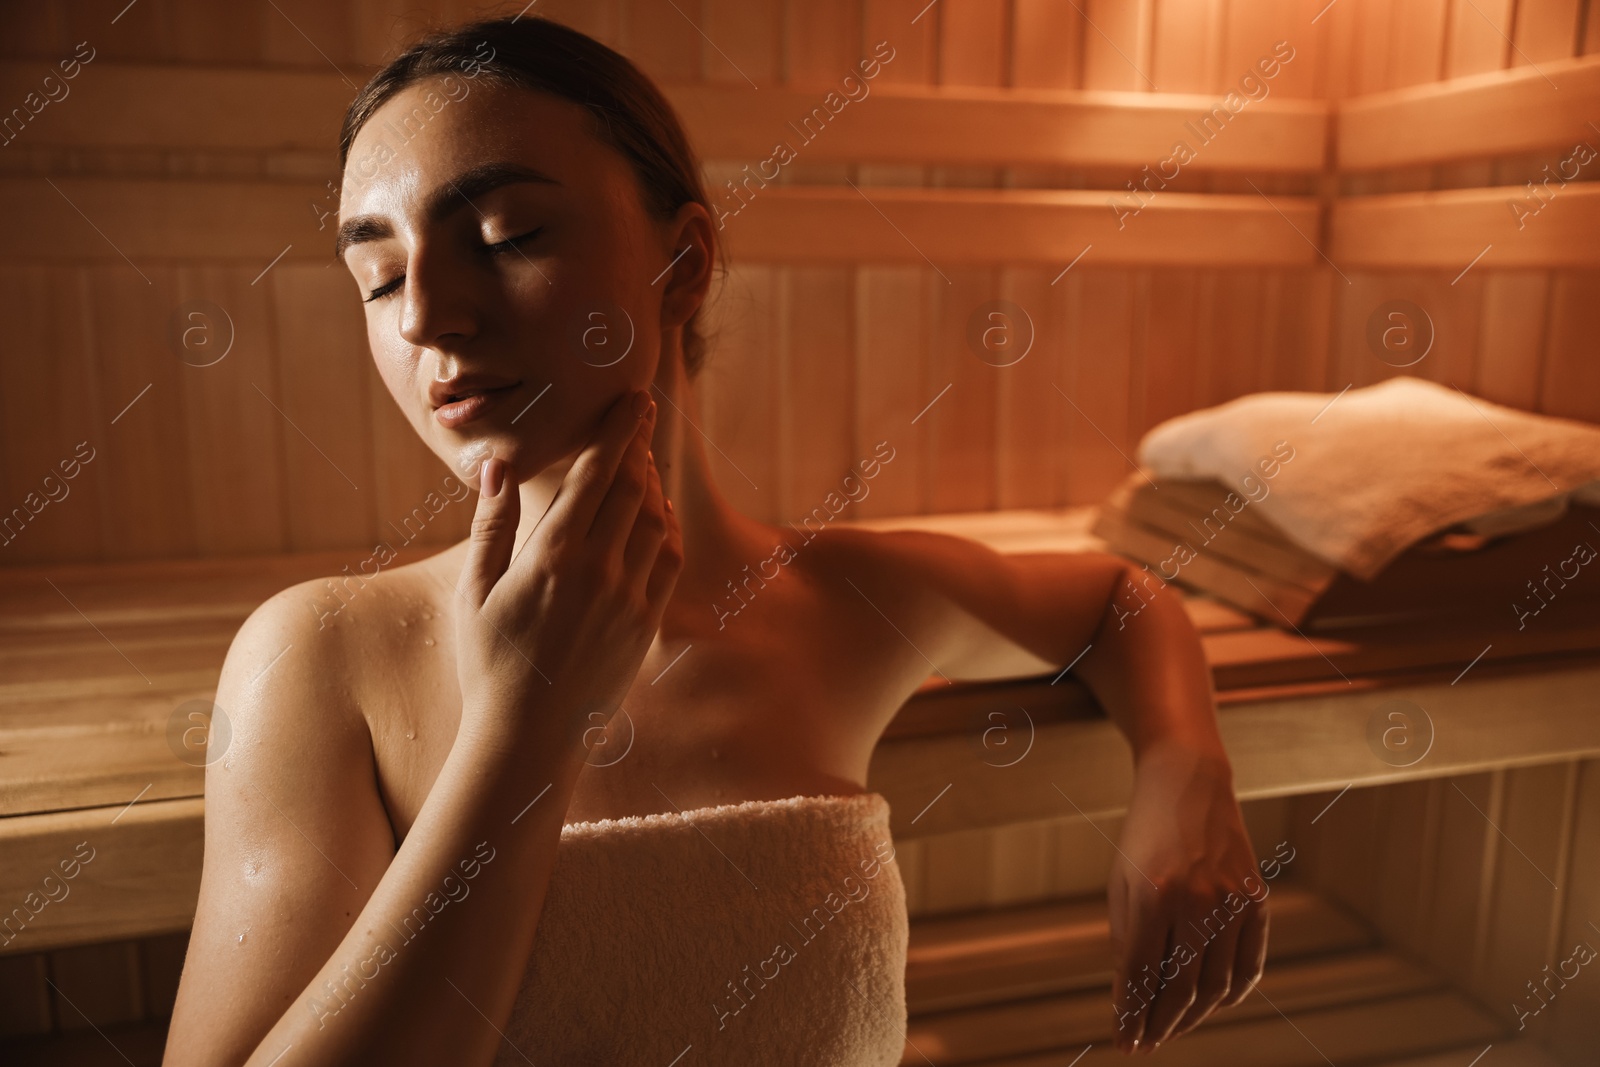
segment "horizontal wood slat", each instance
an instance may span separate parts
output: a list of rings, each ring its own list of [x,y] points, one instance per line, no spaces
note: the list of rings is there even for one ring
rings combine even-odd
[[[23,907],[28,920],[0,936],[0,954],[10,954],[183,930],[191,924],[197,899],[203,842],[201,798],[188,798],[0,819],[0,898],[8,908]],[[62,861],[78,861],[77,867],[61,867]],[[48,875],[56,876],[49,888],[43,885]]]
[[[1120,214],[1140,207],[1129,195],[1084,191],[869,188],[861,189],[774,187],[757,192],[740,212],[724,219],[732,255],[743,261],[931,263],[935,266],[985,264],[1066,266],[1083,252],[1085,264],[1239,265],[1309,266],[1321,261],[1308,238],[1317,231],[1317,202],[1309,197],[1156,193],[1136,215]]]
[[[1186,169],[1309,172],[1322,169],[1327,141],[1327,107],[1320,101],[1271,98],[1248,102],[1235,114],[1222,107],[1223,95],[928,87],[864,81],[853,100],[839,93],[837,84],[811,87],[663,84],[702,159],[767,160],[777,142],[786,140],[806,162],[916,162],[987,165],[1156,166],[1181,139],[1196,150]],[[68,95],[46,107],[21,133],[27,143],[115,148],[189,148],[327,152],[331,177],[340,120],[355,93],[336,73],[91,63],[66,85]],[[0,99],[20,102],[54,69],[45,63],[0,63]],[[1201,119],[1219,113],[1201,137]],[[368,71],[349,71],[352,81],[365,81]]]
[[[1592,238],[1600,229],[1600,183],[1564,184],[1556,181],[1532,190],[1528,186],[1394,194],[1340,199],[1333,208],[1328,256],[1342,269],[1385,269],[1438,268],[1459,276],[1470,267],[1479,270],[1531,267],[1592,268],[1600,266],[1600,242]],[[1587,165],[1600,168],[1600,158]]]
[[[1338,790],[1352,784],[1376,784],[1600,755],[1600,720],[1593,714],[1593,693],[1600,684],[1600,665],[1591,660],[1583,665],[1551,665],[1537,672],[1499,674],[1482,663],[1456,685],[1447,676],[1435,682],[1395,685],[1364,677],[1330,692],[1292,695],[1222,706],[1218,722],[1233,767],[1235,792],[1243,800]],[[1074,814],[1096,817],[1123,811],[1132,785],[1132,764],[1126,741],[1104,717],[1029,727],[1027,718],[1014,713],[1019,701],[996,694],[991,706],[1012,713],[1006,751],[985,751],[978,730],[879,743],[870,766],[868,785],[890,799],[894,835],[904,838]],[[1396,767],[1379,758],[1367,741],[1370,722],[1382,705],[1399,699],[1424,710],[1435,730],[1431,750],[1413,766]],[[1538,715],[1516,713],[1523,708],[1538,708]]]
[[[1126,215],[1138,202],[1106,192],[889,188],[840,189],[773,186],[757,190],[742,210],[721,217],[732,254],[743,263],[930,263],[944,267],[976,264],[1057,265],[1064,268],[1093,244],[1083,261],[1089,264],[1156,264],[1309,266],[1319,259],[1307,238],[1317,230],[1317,205],[1310,197],[1157,193],[1136,215]],[[307,183],[223,182],[91,179],[0,179],[0,201],[13,207],[12,224],[0,229],[0,259],[132,262],[245,260],[268,268],[275,258],[332,263],[333,222],[319,230],[323,188]]]
[[[1340,104],[1336,119],[1336,167],[1342,171],[1361,171],[1571,147],[1582,140],[1594,143],[1597,134],[1587,123],[1600,114],[1600,55],[1567,61],[1546,61],[1538,64],[1354,98]]]
[[[837,123],[796,129],[823,101],[825,90],[674,86],[666,89],[703,157],[713,159],[765,159],[778,139],[788,141],[801,159],[816,162],[942,163],[987,166],[1128,166],[1135,171],[1170,158],[1175,142],[1184,141],[1194,150],[1194,158],[1183,167],[1206,171],[1315,172],[1324,166],[1328,110],[1321,101],[1264,99],[1231,113],[1222,108],[1220,95],[1102,91],[1055,91],[1020,89],[938,88],[883,85],[839,111]],[[1201,119],[1222,112],[1202,131]]]

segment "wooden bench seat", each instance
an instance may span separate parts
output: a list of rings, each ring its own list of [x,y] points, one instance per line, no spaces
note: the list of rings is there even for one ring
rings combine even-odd
[[[300,580],[340,573],[352,554],[323,553],[275,558],[35,568],[11,570],[0,596],[0,811],[0,897],[19,900],[78,842],[90,840],[98,854],[76,882],[72,906],[45,908],[9,951],[28,951],[185,929],[192,914],[201,859],[202,771],[179,760],[168,743],[168,723],[179,704],[212,695],[225,650],[239,624],[262,599]],[[1592,696],[1600,687],[1600,620],[1553,620],[1524,634],[1385,627],[1307,636],[1269,626],[1203,596],[1186,599],[1213,666],[1223,730],[1241,799],[1313,793],[1351,785],[1537,764],[1600,753],[1600,725]],[[1081,813],[1093,816],[1121,811],[1132,779],[1126,743],[1078,683],[1046,677],[954,686],[934,679],[903,707],[874,756],[868,785],[889,797],[900,839]],[[1011,552],[1094,549],[1088,508],[984,513],[862,522],[867,527],[911,526],[959,533]],[[1381,704],[1403,698],[1425,711],[1437,730],[1426,757],[1410,767],[1391,767],[1368,747],[1368,723]],[[1003,757],[977,743],[998,709],[1012,734]]]

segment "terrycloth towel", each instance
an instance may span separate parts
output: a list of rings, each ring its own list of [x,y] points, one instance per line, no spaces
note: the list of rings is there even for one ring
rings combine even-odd
[[[1489,537],[1545,524],[1562,516],[1570,499],[1600,506],[1600,427],[1533,414],[1467,396],[1456,389],[1412,377],[1399,377],[1343,394],[1263,392],[1171,419],[1150,430],[1141,443],[1138,457],[1156,480],[1214,478],[1234,488],[1297,545],[1367,581],[1412,544],[1459,522]]]
[[[496,1065],[655,1065],[681,1064],[749,1067],[889,1067],[901,1061],[906,1024],[905,977],[908,929],[905,895],[889,831],[889,805],[880,793],[845,796],[803,796],[566,825],[534,947]]]

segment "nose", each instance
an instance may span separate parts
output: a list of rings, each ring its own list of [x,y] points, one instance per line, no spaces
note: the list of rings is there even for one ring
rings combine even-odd
[[[475,336],[478,326],[479,310],[476,305],[466,264],[452,264],[444,255],[419,246],[411,255],[402,292],[403,303],[399,328],[401,336],[411,345],[420,348],[451,350]]]

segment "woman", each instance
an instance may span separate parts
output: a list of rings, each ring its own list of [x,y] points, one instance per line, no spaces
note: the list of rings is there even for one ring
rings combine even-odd
[[[692,152],[660,92],[624,58],[581,34],[537,18],[476,24],[425,40],[382,70],[351,104],[342,135],[339,255],[358,283],[379,373],[425,443],[480,491],[470,538],[450,549],[362,584],[336,613],[316,609],[321,582],[285,590],[251,615],[228,652],[217,699],[232,723],[232,746],[208,767],[205,861],[196,921],[169,1038],[168,1064],[629,1062],[896,1063],[904,1033],[904,895],[886,838],[887,805],[864,785],[871,750],[898,708],[933,670],[955,680],[1022,676],[1076,666],[1134,748],[1136,782],[1110,885],[1118,1045],[1148,1049],[1248,993],[1265,957],[1266,912],[1254,899],[1191,960],[1172,963],[1170,949],[1227,898],[1247,894],[1256,871],[1216,727],[1207,666],[1177,596],[1158,594],[1131,620],[1136,571],[1106,554],[1005,557],[958,537],[831,528],[804,544],[729,617],[728,587],[793,534],[733,511],[711,481],[689,385],[705,353],[697,322],[720,246]],[[782,909],[856,924],[811,940],[809,917],[775,930]],[[807,912],[831,878],[845,888]],[[809,1032],[788,1028],[802,1006]]]

